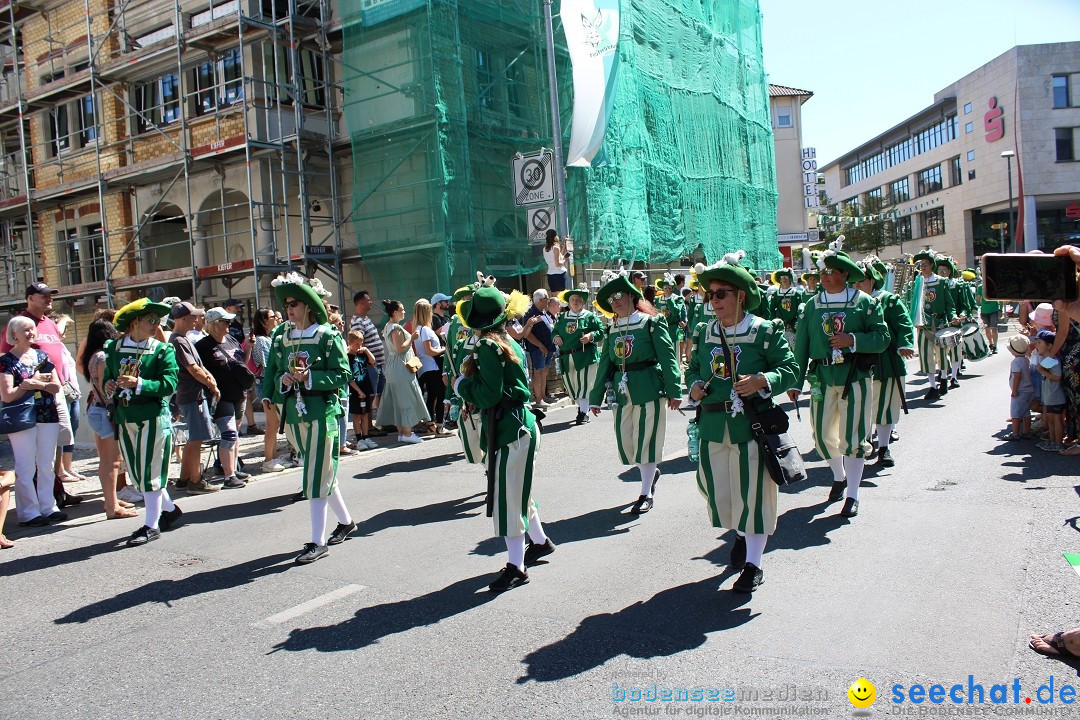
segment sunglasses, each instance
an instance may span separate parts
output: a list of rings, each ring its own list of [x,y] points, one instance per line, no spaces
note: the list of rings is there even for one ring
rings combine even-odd
[[[292,300],[284,302],[284,307],[287,309],[292,309],[303,303],[298,300]]]
[[[610,300],[618,300],[622,299],[625,295],[625,293],[620,292],[616,292],[614,293],[613,293],[609,296]]]
[[[837,272],[839,272],[838,271],[832,268],[826,268],[821,271],[821,275],[824,276],[829,276]]]
[[[727,299],[728,295],[736,296],[739,291],[738,290],[721,288],[721,289],[710,291],[706,291],[704,294],[705,301],[708,302],[715,298],[721,300]]]

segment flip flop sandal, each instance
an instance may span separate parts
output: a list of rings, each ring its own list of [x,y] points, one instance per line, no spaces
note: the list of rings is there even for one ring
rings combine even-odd
[[[1050,657],[1055,657],[1071,659],[1080,659],[1080,656],[1072,652],[1067,648],[1063,639],[1063,632],[1060,631],[1055,633],[1047,643],[1052,648],[1058,652],[1055,653],[1047,652],[1036,647],[1032,641],[1029,641],[1029,648],[1042,655]]]

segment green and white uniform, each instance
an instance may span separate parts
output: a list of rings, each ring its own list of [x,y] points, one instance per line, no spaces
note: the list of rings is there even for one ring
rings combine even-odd
[[[886,351],[879,355],[874,371],[873,390],[876,405],[875,422],[879,425],[894,425],[899,421],[902,411],[900,396],[903,392],[907,372],[905,359],[898,354],[899,349],[914,349],[914,332],[908,311],[899,296],[883,290],[875,290],[873,296],[880,305],[890,336],[890,343]]]
[[[561,338],[560,353],[562,360],[563,378],[570,396],[578,405],[580,412],[588,412],[588,395],[594,384],[604,335],[604,324],[596,314],[584,309],[580,314],[569,311],[560,315],[553,328],[554,335]],[[588,344],[582,345],[582,337],[589,333],[594,335]]]
[[[778,320],[765,320],[747,313],[735,328],[721,329],[717,320],[698,326],[693,337],[693,348],[687,372],[687,382],[691,387],[699,381],[707,383],[707,395],[701,400],[698,427],[700,442],[697,482],[699,491],[706,499],[711,523],[715,527],[732,528],[744,533],[772,534],[776,528],[778,487],[768,474],[745,412],[732,408],[734,377],[764,373],[769,385],[767,397],[778,396],[795,385],[797,366],[786,340],[783,323]],[[720,332],[726,332],[732,367],[727,367]],[[760,401],[755,407],[764,408],[765,402]]]
[[[678,342],[681,331],[681,324],[686,321],[686,313],[685,304],[681,296],[677,295],[673,292],[669,297],[659,293],[655,299],[654,305],[666,322],[667,331],[673,345]]]
[[[458,436],[461,442],[466,461],[471,464],[482,464],[484,455],[483,446],[480,441],[480,415],[467,403],[458,396],[453,387],[453,381],[461,371],[462,363],[473,353],[479,336],[461,322],[456,314],[451,321],[446,334],[446,360],[444,364],[444,374],[448,376],[445,398],[449,402],[461,401],[461,409],[458,421]]]
[[[973,299],[969,303],[967,290],[963,282],[952,278],[947,278],[942,281],[947,285],[952,299],[955,311],[957,317],[966,316],[970,317],[973,311]],[[963,345],[959,344],[947,350],[950,374],[954,377],[958,374],[960,364],[962,360]]]
[[[650,316],[635,310],[628,318],[617,318],[605,340],[598,365],[596,377],[589,396],[590,407],[601,407],[605,392],[605,384],[610,381],[614,384],[617,403],[615,414],[616,437],[621,461],[625,465],[658,463],[662,460],[666,431],[666,398],[680,399],[680,376],[673,344],[662,316]]]
[[[783,324],[789,348],[794,342],[794,333],[803,299],[802,293],[793,286],[785,290],[781,288],[769,295],[770,318],[781,320]]]
[[[867,449],[862,440],[867,436],[872,415],[871,372],[852,365],[857,359],[854,353],[876,355],[888,347],[890,336],[879,304],[872,297],[853,288],[846,288],[843,292],[828,296],[824,291],[806,301],[798,322],[794,352],[798,367],[796,388],[801,388],[805,379],[810,381],[811,415],[816,450],[826,460],[844,457],[864,459]],[[854,335],[855,345],[836,352],[830,346],[831,337],[842,334]],[[846,399],[842,398],[849,376],[851,380]]]
[[[315,323],[304,330],[297,329],[291,322],[282,323],[283,330],[273,339],[266,370],[266,381],[274,385],[274,396],[282,399],[283,417],[304,460],[303,491],[306,498],[329,498],[336,488],[339,451],[337,416],[342,413],[339,392],[349,379],[349,364],[342,336],[332,325]],[[303,368],[310,370],[305,386],[285,387],[281,381],[285,374]]]
[[[139,378],[135,389],[117,389],[114,395],[119,445],[128,469],[129,479],[134,487],[145,493],[166,489],[172,444],[172,431],[169,399],[175,393],[178,383],[178,368],[172,346],[153,337],[138,343],[125,335],[105,345],[106,361],[103,374],[104,384],[125,374]]]
[[[472,376],[459,378],[456,390],[462,399],[478,408],[482,417],[481,446],[486,448],[489,435],[494,434],[496,476],[493,519],[496,534],[506,537],[521,536],[529,530],[529,517],[536,509],[532,499],[532,485],[534,462],[541,438],[534,417],[527,404],[531,396],[525,366],[524,352],[516,342],[504,336],[506,344],[515,354],[517,360],[506,357],[503,347],[491,337],[481,337],[471,352],[477,370]]]
[[[939,371],[943,377],[950,366],[948,353],[935,343],[935,331],[950,326],[956,317],[953,295],[949,288],[945,279],[933,274],[930,278],[920,277],[922,297],[922,324],[917,317],[920,364],[921,371],[927,374],[932,384]]]

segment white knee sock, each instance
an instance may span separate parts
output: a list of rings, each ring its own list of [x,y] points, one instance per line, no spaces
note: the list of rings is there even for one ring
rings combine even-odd
[[[951,379],[956,380],[958,376],[960,369],[960,363],[955,363],[952,367],[950,371],[950,375]]]
[[[523,572],[525,571],[524,561],[525,545],[525,534],[515,536],[504,536],[508,554],[508,562],[514,565]]]
[[[745,536],[747,556],[746,554],[746,562],[754,565],[760,569],[763,552],[764,552],[768,536],[764,534],[752,533],[746,533]]]
[[[331,495],[327,498],[330,509],[332,509],[340,524],[348,525],[352,523],[352,518],[345,504],[339,487],[337,487]]]
[[[162,510],[166,512],[172,512],[176,507],[171,498],[166,488],[164,488],[160,491],[161,495],[162,505]]]
[[[836,457],[834,458],[830,458],[827,462],[833,474],[833,482],[839,483],[845,481],[844,462],[844,457]]]
[[[578,408],[581,413],[589,413],[589,402],[588,398],[582,398],[577,401]]]
[[[309,504],[311,527],[311,541],[317,545],[325,545],[325,532],[328,498],[313,498],[309,500]]]
[[[652,490],[654,478],[657,468],[658,463],[643,463],[638,465],[641,481],[641,490],[640,494],[648,497],[652,497]]]
[[[885,425],[879,425],[877,429],[878,448],[888,448],[890,441],[892,431],[895,426],[894,424],[889,424]]]
[[[865,459],[861,458],[844,457],[843,462],[847,477],[848,488],[846,496],[857,501],[858,499],[859,488],[863,474],[865,463]]]
[[[529,538],[533,543],[542,545],[546,543],[548,539],[544,531],[535,503],[532,503],[528,517],[529,524],[528,533]]]
[[[145,520],[144,524],[148,527],[157,529],[162,508],[162,490],[143,492],[145,511]]]

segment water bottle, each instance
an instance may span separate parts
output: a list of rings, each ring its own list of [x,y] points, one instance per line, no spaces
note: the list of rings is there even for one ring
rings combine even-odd
[[[614,386],[609,381],[606,385],[605,399],[605,403],[609,410],[616,406],[616,398]]]
[[[692,463],[697,463],[699,460],[699,432],[698,425],[696,420],[692,420],[687,424],[688,448],[688,457]]]
[[[461,410],[462,402],[460,398],[455,396],[451,401],[448,414],[449,421],[456,423],[459,419]]]
[[[554,363],[555,371],[555,375],[558,377],[562,375],[561,368],[560,356],[557,354],[555,357],[555,365]]]

